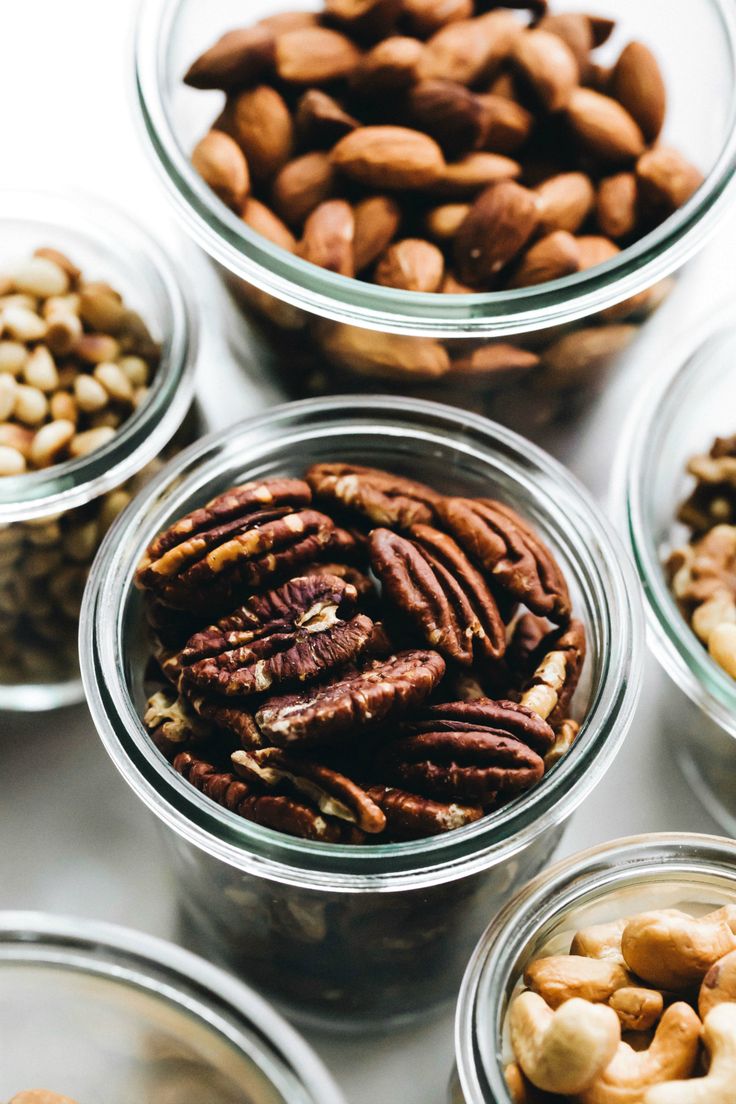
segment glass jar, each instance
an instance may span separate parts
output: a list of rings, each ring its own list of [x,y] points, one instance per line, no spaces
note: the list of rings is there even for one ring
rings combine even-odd
[[[147,400],[126,420],[108,443],[85,456],[25,474],[0,478],[0,709],[35,710],[58,707],[82,699],[77,646],[79,611],[87,574],[98,545],[120,509],[156,469],[161,452],[174,448],[174,435],[193,437],[184,422],[192,402],[197,336],[196,318],[171,261],[150,236],[115,209],[95,199],[28,192],[0,194],[1,263],[21,260],[40,246],[51,246],[67,254],[86,279],[108,281],[141,316],[162,350]]]
[[[604,775],[629,726],[639,687],[642,642],[638,590],[626,558],[590,497],[560,465],[509,430],[441,405],[385,397],[360,403],[345,398],[289,404],[197,444],[177,459],[139,495],[97,557],[86,594],[81,633],[83,680],[94,721],[117,768],[162,824],[177,882],[183,941],[244,976],[299,1017],[338,1029],[414,1018],[453,998],[468,954],[488,915],[549,859],[574,808]],[[439,837],[412,842],[361,847],[315,843],[283,835],[246,821],[208,800],[180,777],[154,747],[140,721],[147,650],[140,593],[131,582],[145,545],[164,525],[228,487],[248,479],[299,473],[317,461],[360,461],[421,479],[450,493],[495,494],[516,505],[554,549],[570,583],[573,603],[588,632],[589,656],[579,696],[582,730],[571,751],[537,787],[479,822]]]
[[[251,0],[246,9],[236,0],[204,5],[196,0],[150,0],[140,6],[135,59],[138,106],[153,158],[183,226],[212,259],[241,306],[257,340],[259,369],[280,380],[288,397],[359,391],[397,392],[446,401],[486,414],[533,436],[552,421],[571,419],[584,401],[599,389],[612,365],[671,287],[670,276],[700,248],[727,208],[736,161],[736,5],[733,0],[704,0],[697,6],[698,51],[692,51],[692,10],[665,0],[621,0],[603,5],[606,15],[619,20],[619,29],[601,51],[601,62],[609,65],[627,40],[634,38],[655,44],[670,94],[665,137],[706,174],[704,186],[675,215],[609,262],[583,273],[523,290],[466,295],[411,293],[343,277],[305,262],[257,234],[215,197],[189,164],[191,150],[220,112],[222,93],[197,91],[181,83],[191,61],[225,31],[274,14],[273,0]],[[284,1],[284,8],[319,8],[317,0]],[[561,0],[554,10],[578,6]]]
[[[730,840],[698,834],[652,834],[610,842],[570,857],[533,881],[488,925],[468,965],[458,1000],[455,1028],[456,1068],[451,1080],[448,1099],[453,1104],[513,1104],[502,1072],[510,1057],[503,1034],[509,1001],[528,961],[542,955],[567,953],[573,934],[580,928],[655,909],[678,908],[698,915],[736,902],[736,844]]]
[[[672,721],[670,746],[689,782],[711,813],[731,834],[736,834],[736,682],[713,660],[681,612],[669,586],[664,565],[668,553],[687,541],[688,531],[677,520],[678,509],[694,485],[685,468],[691,456],[707,452],[716,436],[729,436],[736,431],[736,330],[728,329],[713,335],[683,364],[666,364],[650,387],[623,440],[614,483],[614,493],[645,594],[650,646],[673,684],[665,702],[665,725]]]
[[[39,913],[3,912],[0,918],[0,1096],[4,1101],[23,1089],[43,1088],[64,1094],[79,1102],[185,1104],[286,1104],[343,1104],[343,1099],[321,1062],[302,1039],[258,995],[216,968],[180,948],[141,933],[106,924]]]

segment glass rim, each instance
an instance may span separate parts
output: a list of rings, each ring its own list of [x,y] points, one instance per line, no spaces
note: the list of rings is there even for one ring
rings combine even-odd
[[[605,842],[566,857],[528,882],[490,922],[477,943],[466,969],[457,1001],[454,1030],[456,1067],[466,1104],[513,1104],[503,1073],[503,1064],[497,1043],[497,1014],[512,969],[520,952],[550,916],[560,914],[591,893],[603,896],[656,871],[678,876],[715,874],[728,877],[736,884],[736,840],[714,835],[682,832],[661,832],[625,837]],[[483,1039],[489,1049],[483,1054]]]
[[[145,402],[126,420],[108,443],[81,458],[69,460],[38,471],[0,478],[0,525],[36,518],[77,507],[120,485],[154,459],[179,429],[194,399],[194,378],[199,332],[198,311],[189,292],[185,289],[172,260],[151,233],[110,202],[84,192],[0,189],[0,225],[17,222],[57,225],[61,233],[75,235],[114,259],[118,256],[129,258],[131,269],[138,265],[153,273],[163,294],[170,319],[170,332],[162,334],[162,356]]]
[[[710,0],[727,45],[733,82],[725,142],[702,186],[687,203],[655,229],[612,259],[588,271],[531,288],[463,295],[398,291],[323,270],[270,243],[249,228],[211,192],[191,166],[188,153],[180,147],[167,107],[164,86],[167,44],[182,0],[140,0],[135,31],[135,94],[138,119],[148,151],[181,220],[191,237],[216,261],[238,277],[282,301],[330,319],[381,331],[448,338],[477,335],[501,337],[568,323],[603,310],[645,291],[680,267],[698,251],[726,209],[736,173],[736,0]]]
[[[61,967],[142,989],[158,999],[174,1000],[178,1007],[220,1035],[255,1064],[276,1089],[283,1093],[283,1072],[294,1074],[316,1104],[345,1104],[342,1096],[320,1058],[300,1035],[259,993],[221,968],[171,942],[134,929],[107,922],[30,910],[1,910],[0,915],[0,976],[5,965],[29,965]],[[236,1016],[239,1030],[223,1016],[223,1010]],[[255,1063],[254,1048],[260,1061]]]
[[[358,892],[451,881],[495,864],[523,849],[529,842],[567,817],[605,774],[629,727],[640,689],[643,634],[639,594],[632,568],[605,518],[588,493],[561,465],[518,435],[483,418],[439,404],[384,396],[362,402],[351,395],[289,403],[230,427],[226,434],[210,434],[170,462],[121,515],[100,549],[86,590],[80,625],[80,658],[87,701],[98,731],[115,764],[144,803],[176,833],[230,865],[284,883]],[[597,611],[605,623],[607,650],[592,701],[572,751],[540,785],[480,821],[450,833],[418,841],[360,847],[300,840],[248,822],[210,801],[183,780],[152,746],[126,688],[123,671],[125,644],[108,614],[121,610],[133,567],[123,552],[127,534],[136,533],[140,552],[164,519],[172,486],[180,499],[207,481],[232,455],[237,443],[255,429],[277,430],[290,420],[304,427],[313,419],[333,416],[343,423],[391,425],[398,417],[437,441],[444,440],[432,426],[440,424],[458,449],[472,439],[526,464],[556,490],[547,512],[591,534],[599,554],[585,566],[604,582],[597,588],[607,606]]]
[[[644,594],[648,642],[662,668],[682,688],[686,695],[724,730],[736,738],[736,682],[711,657],[681,612],[667,583],[659,550],[645,523],[648,474],[659,453],[657,427],[672,424],[669,416],[690,408],[689,397],[698,386],[702,359],[727,333],[734,334],[734,328],[720,325],[682,362],[676,358],[672,364],[666,359],[640,400],[625,429],[614,464],[612,482],[613,508],[619,515]]]

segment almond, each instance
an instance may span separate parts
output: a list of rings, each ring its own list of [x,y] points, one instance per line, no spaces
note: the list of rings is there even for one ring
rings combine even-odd
[[[240,148],[232,138],[223,132],[216,130],[211,130],[202,138],[193,151],[191,159],[194,168],[208,185],[226,205],[234,209],[239,209],[247,196],[250,184],[248,166],[245,158]]]
[[[461,20],[466,20],[472,16],[474,9],[473,0],[403,0],[403,14],[411,32],[422,38],[428,38],[441,28],[447,24]]]
[[[583,223],[592,209],[595,199],[595,192],[589,177],[581,172],[556,174],[537,186],[536,191],[539,201],[539,214],[540,228],[545,231],[560,229],[575,233]]]
[[[603,235],[612,239],[626,238],[635,231],[637,220],[637,182],[634,174],[626,172],[617,174],[601,181],[598,188],[596,207],[596,214],[598,225]]]
[[[601,46],[609,39],[614,30],[616,25],[616,21],[608,17],[597,16],[589,14],[587,17],[591,28],[594,49]]]
[[[564,41],[574,56],[578,66],[578,72],[581,78],[586,77],[590,64],[590,53],[594,46],[593,32],[590,19],[586,14],[575,12],[563,12],[546,14],[538,25],[539,29],[556,35]]]
[[[276,36],[293,30],[316,26],[320,22],[317,13],[302,11],[287,11],[266,17],[258,21],[257,25],[270,31]]]
[[[473,204],[455,239],[455,255],[457,270],[461,280],[471,285],[482,284],[490,280],[521,251],[535,230],[538,220],[536,195],[513,181],[503,181],[484,191]]]
[[[373,331],[320,319],[314,327],[318,343],[329,360],[353,374],[370,376],[392,381],[416,381],[437,379],[447,373],[450,367],[450,359],[446,349],[440,342],[431,339]]]
[[[289,159],[293,144],[293,126],[290,112],[281,95],[271,86],[259,85],[236,96],[228,105],[225,115],[228,122],[228,131],[239,145],[246,157],[250,171],[256,179],[270,179]]]
[[[295,127],[302,141],[319,149],[331,148],[339,139],[360,125],[358,121],[344,110],[336,99],[318,89],[310,89],[305,92],[298,101],[295,119]]]
[[[354,219],[352,207],[344,199],[327,200],[318,206],[307,218],[299,251],[303,259],[328,270],[349,277],[354,275],[353,243],[354,233]]]
[[[612,72],[609,88],[610,94],[621,103],[638,125],[649,143],[654,142],[661,132],[666,112],[666,92],[663,77],[655,57],[645,45],[639,42],[631,42],[623,50]]]
[[[489,80],[511,53],[514,43],[523,30],[511,12],[497,11],[483,16],[447,24],[429,39],[421,61],[420,74],[427,79],[446,79],[470,86]]]
[[[543,376],[540,376],[540,384],[558,389],[574,388],[590,379],[598,380],[601,374],[631,341],[638,332],[638,326],[627,324],[584,328],[565,335],[549,346],[542,354]]]
[[[529,137],[534,124],[533,115],[514,100],[494,94],[483,94],[476,97],[481,107],[482,119],[482,136],[480,144],[484,150],[507,155],[516,153]]]
[[[430,236],[441,241],[449,241],[454,237],[470,210],[470,205],[466,203],[451,203],[439,206],[429,211],[425,218],[425,224]]]
[[[192,87],[200,89],[220,89],[226,91],[252,83],[256,83],[273,67],[276,41],[273,33],[262,25],[229,31],[191,65],[184,78],[184,82]]]
[[[637,162],[636,173],[641,199],[646,206],[658,214],[669,214],[684,204],[697,190],[703,182],[703,174],[675,150],[663,146],[647,151]]]
[[[332,151],[333,164],[349,178],[367,187],[399,189],[424,187],[439,179],[445,170],[445,162],[440,147],[429,136],[408,128],[391,126],[371,126],[358,129],[344,137]]]
[[[565,230],[556,230],[542,238],[529,248],[522,258],[513,276],[507,285],[511,288],[518,288],[536,285],[565,277],[578,271],[580,267],[580,252],[575,237]]]
[[[273,202],[278,213],[292,226],[300,226],[304,220],[319,204],[332,196],[335,185],[335,173],[329,154],[322,152],[312,152],[304,155],[286,164],[275,178],[273,185]]]
[[[317,85],[327,83],[345,77],[354,70],[360,59],[361,53],[352,41],[344,35],[328,28],[316,26],[290,31],[277,37],[275,55],[276,71],[281,79],[290,83]]]
[[[467,284],[461,282],[453,272],[449,271],[445,275],[441,289],[442,293],[447,294],[476,294],[476,289]]]
[[[579,67],[574,55],[564,40],[557,35],[543,30],[529,30],[517,37],[511,56],[513,65],[523,82],[547,111],[556,112],[565,108],[579,80]]]
[[[527,374],[539,365],[540,359],[537,354],[509,343],[498,342],[480,346],[453,359],[450,371],[443,381],[449,383],[455,382],[471,388],[479,386],[484,389],[502,384],[506,386],[511,382]]]
[[[363,39],[375,40],[389,35],[394,28],[402,7],[402,0],[325,0],[325,11],[328,16],[342,26],[351,36]]]
[[[587,270],[610,260],[619,254],[620,248],[607,238],[599,235],[584,235],[576,238],[581,271]]]
[[[453,82],[442,80],[422,80],[408,91],[406,103],[407,120],[412,125],[428,134],[436,140],[447,158],[456,158],[477,147],[483,135],[484,114],[480,99],[463,86]]]
[[[616,100],[587,88],[574,89],[568,104],[567,115],[572,131],[584,150],[605,163],[624,164],[633,161],[643,153],[645,144],[641,130],[632,117]]]
[[[241,212],[241,219],[252,229],[273,243],[290,252],[294,252],[296,248],[296,240],[282,220],[263,203],[251,196],[246,199]]]
[[[435,245],[421,239],[405,239],[390,246],[379,261],[375,271],[375,282],[380,285],[415,292],[437,292],[441,286],[444,274],[444,255]]]
[[[364,55],[351,77],[351,87],[354,92],[363,97],[386,96],[406,89],[417,80],[420,60],[424,49],[423,44],[413,37],[393,36],[379,43]]]
[[[454,197],[462,197],[472,195],[496,182],[518,178],[521,173],[521,167],[518,162],[498,154],[476,152],[467,155],[460,160],[447,165],[440,179],[432,185],[432,194]]]
[[[362,200],[354,208],[355,231],[354,236],[354,259],[356,272],[360,272],[374,262],[384,251],[396,235],[401,221],[401,210],[398,204],[392,197],[377,195]]]
[[[518,91],[515,79],[513,73],[509,70],[504,70],[497,75],[487,89],[488,94],[516,102],[518,98]]]

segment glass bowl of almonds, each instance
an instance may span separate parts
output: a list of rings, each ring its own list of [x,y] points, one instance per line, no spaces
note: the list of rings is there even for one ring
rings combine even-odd
[[[733,1089],[736,1040],[736,844],[731,840],[696,834],[653,834],[614,841],[572,856],[532,882],[489,924],[468,965],[458,1002],[456,1018],[456,1068],[449,1087],[449,1104],[524,1104],[531,1101],[588,1102],[639,1101],[643,1104],[675,1104],[726,1099]]]
[[[643,585],[647,608],[650,645],[671,682],[664,704],[676,735],[670,745],[686,776],[710,812],[731,834],[736,834],[736,566],[736,420],[728,416],[736,396],[736,333],[729,327],[706,339],[685,363],[665,364],[632,420],[621,446],[616,492],[632,554]]]
[[[103,923],[33,912],[1,912],[0,917],[0,1025],[4,1042],[0,1058],[0,1099],[6,1104],[86,1104],[93,1101],[122,1104],[135,1100],[187,1104],[205,1100],[217,1104],[343,1104],[343,1097],[313,1051],[255,992],[181,948],[139,932]]]
[[[451,402],[497,419],[532,436],[553,421],[571,419],[672,286],[671,275],[700,247],[728,204],[736,150],[734,111],[736,21],[731,0],[704,0],[697,13],[698,58],[692,57],[693,12],[664,1],[617,0],[592,16],[565,2],[491,3],[486,0],[314,0],[283,10],[264,0],[243,6],[231,0],[204,7],[195,0],[154,0],[141,6],[135,56],[139,108],[155,163],[186,229],[211,257],[260,337],[262,364],[291,397],[386,389]]]
[[[446,406],[388,397],[357,401],[344,398],[287,404],[189,448],[140,494],[97,557],[81,618],[83,680],[95,724],[115,765],[162,825],[176,878],[182,939],[254,983],[295,1017],[345,1030],[411,1020],[452,1000],[467,957],[488,915],[548,860],[572,811],[603,775],[627,731],[638,692],[642,642],[638,591],[629,566],[601,515],[581,487],[549,457],[507,429]]]
[[[196,334],[196,320],[171,262],[148,234],[100,200],[31,193],[3,193],[0,316],[0,709],[48,709],[82,699],[77,654],[79,608],[88,570],[101,539],[137,489],[156,468],[160,456],[186,428],[185,419],[192,403]]]

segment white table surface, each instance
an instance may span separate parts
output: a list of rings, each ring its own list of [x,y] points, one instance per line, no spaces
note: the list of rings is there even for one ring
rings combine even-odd
[[[3,94],[0,185],[25,188],[79,188],[107,196],[149,226],[185,259],[206,323],[200,360],[200,380],[215,357],[227,386],[201,388],[204,410],[213,429],[263,408],[270,399],[250,381],[243,331],[210,272],[172,223],[162,191],[144,154],[133,122],[129,67],[132,0],[3,0],[0,39],[0,84]],[[152,821],[105,756],[84,706],[47,716],[0,717],[2,769],[0,908],[36,908],[119,922],[164,936],[171,935],[173,906],[170,880]],[[556,440],[551,447],[605,503],[610,462],[627,412],[648,375],[667,358],[683,356],[709,319],[736,294],[736,218],[732,218],[680,281],[674,294],[646,329],[598,407],[590,413],[574,440]],[[660,830],[717,831],[717,826],[689,792],[669,753],[659,704],[670,689],[653,660],[648,661],[643,697],[627,743],[602,784],[578,811],[562,843],[561,855],[624,834]],[[310,1036],[352,1104],[443,1104],[452,1057],[452,1018],[448,1015],[432,1024],[383,1036],[349,1040]]]

